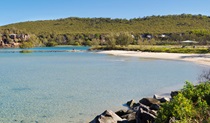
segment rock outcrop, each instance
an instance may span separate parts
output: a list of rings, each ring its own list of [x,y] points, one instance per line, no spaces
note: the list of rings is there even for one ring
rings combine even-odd
[[[124,120],[121,118],[112,111],[111,110],[107,110],[105,111],[101,114],[95,117],[96,118],[89,123],[119,123],[119,122]]]
[[[137,103],[133,100],[131,100],[126,103],[129,109],[127,110],[120,110],[116,112],[110,111],[112,110],[107,110],[100,115],[99,115],[93,120],[89,123],[154,123],[157,116],[157,113],[161,106],[160,104],[162,103],[169,102],[171,99],[172,98],[178,94],[178,91],[172,91],[170,95],[171,95],[171,98],[167,97],[163,97],[156,95],[153,96],[153,98],[143,98]]]

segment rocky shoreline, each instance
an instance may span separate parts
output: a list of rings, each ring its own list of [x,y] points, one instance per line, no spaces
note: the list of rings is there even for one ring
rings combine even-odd
[[[126,103],[128,107],[128,110],[121,110],[114,112],[110,110],[105,110],[102,114],[98,115],[91,121],[88,123],[154,123],[155,120],[157,116],[157,113],[162,103],[169,102],[174,96],[178,94],[178,91],[173,91],[170,93],[170,97],[166,97],[162,96],[154,95],[153,98],[143,98],[136,103],[134,100],[131,100]],[[172,120],[174,119],[170,119]],[[172,122],[174,121],[170,121]]]

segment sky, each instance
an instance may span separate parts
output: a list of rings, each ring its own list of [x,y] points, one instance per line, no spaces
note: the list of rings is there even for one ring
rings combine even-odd
[[[196,15],[199,14],[210,16],[210,0],[5,0],[1,2],[0,9],[1,13],[0,22],[0,26],[15,23],[28,21],[45,20],[50,20],[70,17],[93,18],[103,17],[108,18],[116,18],[129,19],[155,15],[166,15],[190,14]]]

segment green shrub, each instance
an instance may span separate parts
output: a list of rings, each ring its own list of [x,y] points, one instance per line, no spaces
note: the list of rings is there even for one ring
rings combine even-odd
[[[170,118],[174,117],[177,119],[175,120],[181,121],[185,121],[187,119],[191,119],[191,117],[193,117],[194,112],[195,112],[193,108],[193,104],[190,100],[185,97],[184,96],[182,93],[179,93],[178,95],[174,97],[174,99],[170,102],[163,104],[159,111],[158,110],[158,115],[156,121],[156,123],[168,123],[170,119]]]
[[[24,42],[20,45],[21,50],[22,49],[33,48],[34,47],[33,43],[29,41],[26,41]]]
[[[191,83],[187,81],[185,85],[178,95],[173,98],[172,101],[164,104],[162,106],[158,112],[158,116],[156,120],[157,123],[165,123],[169,122],[170,118],[175,117],[176,121],[176,123],[184,123],[193,122],[198,123],[196,122],[203,123],[207,123],[210,121],[209,116],[210,118],[210,107],[209,109],[210,103],[210,84],[209,82],[205,82],[201,83],[200,84],[195,86]]]
[[[205,100],[208,104],[209,106],[210,104],[210,83],[208,82],[203,82],[198,85],[194,86],[192,83],[188,82],[187,81],[183,89],[182,90],[183,95],[187,98],[193,101],[193,103],[197,103],[199,98],[201,98],[201,100]]]
[[[45,45],[48,47],[53,47],[57,45],[58,45],[58,43],[54,41],[50,42],[49,42]]]
[[[34,51],[30,50],[21,50],[20,53],[32,53]]]

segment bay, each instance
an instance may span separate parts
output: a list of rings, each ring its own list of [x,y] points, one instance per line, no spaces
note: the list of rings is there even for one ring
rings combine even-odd
[[[88,47],[55,47],[51,48],[37,48],[29,49],[37,52],[27,53],[19,53],[20,49],[0,49],[0,122],[6,123],[21,122],[57,123],[86,123],[93,119],[97,115],[107,109],[116,110],[124,108],[123,104],[132,99],[137,101],[144,97],[151,97],[155,94],[159,94],[172,91],[170,90],[181,88],[186,80],[196,83],[198,76],[206,66],[198,65],[190,62],[150,59],[144,59],[132,57],[122,57],[96,53],[96,52],[87,52]]]

